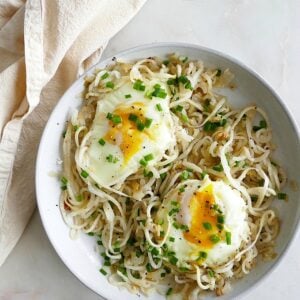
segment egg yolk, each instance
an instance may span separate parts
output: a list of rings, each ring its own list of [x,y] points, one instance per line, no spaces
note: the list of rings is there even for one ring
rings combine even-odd
[[[184,233],[184,238],[191,243],[195,244],[202,248],[209,249],[217,242],[220,237],[221,230],[217,227],[218,223],[218,216],[215,209],[215,201],[213,193],[213,189],[212,185],[208,185],[205,189],[200,191],[196,191],[193,195],[190,201],[190,206],[191,222],[190,227],[188,231]]]
[[[111,120],[109,123],[110,125],[109,129],[104,138],[109,143],[119,146],[124,158],[123,165],[124,165],[141,149],[143,141],[147,137],[152,139],[151,133],[147,129],[139,130],[137,127],[137,122],[129,119],[129,115],[135,115],[141,123],[145,124],[145,109],[143,103],[139,102],[135,102],[128,106],[121,105],[114,110],[113,114],[122,118],[122,122],[118,124],[114,124]]]

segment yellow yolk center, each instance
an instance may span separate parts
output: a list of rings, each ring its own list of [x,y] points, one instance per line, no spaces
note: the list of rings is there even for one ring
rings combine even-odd
[[[215,201],[213,193],[213,189],[212,185],[208,185],[204,190],[195,192],[193,196],[190,201],[190,206],[191,222],[190,226],[189,231],[184,233],[184,238],[188,241],[192,243],[197,245],[202,248],[210,249],[214,244],[212,236],[216,235],[219,236],[219,230],[217,227],[217,216],[214,207]]]
[[[129,119],[130,114],[137,116],[140,121],[144,124],[145,122],[144,107],[143,103],[136,102],[128,106],[122,105],[116,108],[113,114],[122,117],[122,122],[118,124],[114,124],[111,120],[110,123],[110,127],[104,138],[108,142],[115,145],[119,146],[124,158],[123,165],[125,165],[131,158],[135,154],[141,149],[143,141],[146,137],[151,137],[151,136],[145,127],[144,131],[137,128],[137,123]]]

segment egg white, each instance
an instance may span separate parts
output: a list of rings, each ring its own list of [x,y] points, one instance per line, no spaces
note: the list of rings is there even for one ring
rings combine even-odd
[[[133,83],[129,82],[114,90],[105,95],[102,99],[98,101],[95,117],[89,133],[89,139],[85,151],[80,160],[82,169],[88,172],[89,176],[97,183],[102,186],[110,186],[118,183],[122,183],[128,176],[138,171],[141,166],[140,161],[145,156],[149,154],[153,155],[154,159],[148,162],[149,166],[154,165],[161,160],[166,150],[173,147],[176,142],[174,134],[172,118],[171,117],[169,107],[170,96],[168,87],[164,82],[156,81],[147,82],[145,91],[140,91],[133,89]],[[142,103],[145,109],[145,117],[153,119],[150,129],[148,129],[153,138],[144,137],[141,147],[128,161],[124,162],[124,156],[119,146],[108,142],[103,146],[99,145],[99,139],[105,136],[109,129],[109,121],[106,117],[107,113],[111,113],[119,107],[128,106],[137,103]],[[168,93],[165,99],[154,97],[150,99],[145,96],[146,92],[152,89],[155,84],[159,84]],[[107,155],[112,155],[119,160],[111,164],[107,159]],[[157,104],[161,105],[162,111],[157,110]],[[126,99],[125,95],[132,95]]]
[[[180,184],[167,195],[163,202],[162,207],[158,213],[158,218],[164,221],[164,229],[167,230],[166,224],[175,222],[168,214],[172,208],[172,202],[177,201],[180,205],[180,209],[178,213],[175,217],[175,221],[190,227],[191,218],[189,204],[194,192],[199,191],[203,191],[207,186],[212,185],[214,198],[215,202],[223,212],[224,218],[224,230],[231,232],[231,243],[229,246],[224,239],[222,240],[209,249],[207,249],[186,240],[181,229],[177,229],[171,224],[168,237],[172,237],[176,240],[172,243],[169,238],[166,241],[167,245],[170,250],[175,252],[178,259],[178,266],[185,266],[187,262],[196,261],[199,256],[199,251],[205,251],[207,254],[207,258],[199,263],[204,266],[213,267],[224,264],[234,257],[240,247],[242,242],[247,240],[249,236],[249,227],[247,221],[247,215],[245,203],[238,191],[234,190],[222,181],[212,181],[206,176],[204,181],[194,180],[189,180]],[[185,192],[179,192],[180,187],[185,187]]]

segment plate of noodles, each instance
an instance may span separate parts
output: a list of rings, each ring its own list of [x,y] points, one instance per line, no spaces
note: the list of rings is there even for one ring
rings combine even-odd
[[[107,299],[211,299],[218,295],[222,299],[232,299],[259,282],[276,264],[286,250],[296,231],[300,213],[298,181],[300,166],[299,136],[295,123],[284,104],[263,79],[236,60],[218,52],[197,46],[178,44],[152,44],[127,50],[94,66],[71,86],[58,103],[45,127],[38,154],[36,172],[36,187],[39,209],[44,227],[53,246],[66,265],[86,286]]]

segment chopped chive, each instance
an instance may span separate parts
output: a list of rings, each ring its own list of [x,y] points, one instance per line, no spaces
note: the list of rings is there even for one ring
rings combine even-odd
[[[67,185],[68,181],[65,177],[61,177],[61,183],[65,185]]]
[[[180,193],[182,193],[186,190],[185,189],[184,187],[180,187],[179,190]]]
[[[76,196],[76,201],[81,202],[83,200],[83,196],[80,194]]]
[[[285,200],[287,198],[287,194],[285,193],[278,193],[277,195],[278,199],[283,200]]]
[[[212,208],[214,208],[212,209],[216,211],[220,214],[222,214],[222,212],[218,204],[214,204]]]
[[[188,171],[186,170],[184,170],[180,175],[181,180],[187,180],[188,179],[190,175]]]
[[[212,228],[212,227],[211,223],[207,222],[203,222],[205,223],[202,223],[203,227],[207,230],[211,230]]]
[[[167,94],[165,90],[161,89],[160,91],[156,93],[156,97],[158,97],[164,99],[167,97]]]
[[[79,127],[78,125],[74,125],[73,128],[74,131],[77,131]]]
[[[105,276],[106,274],[107,276],[107,273],[102,267],[99,271]]]
[[[183,106],[179,105],[178,104],[175,108],[176,111],[181,112],[182,112],[183,108]]]
[[[117,115],[113,115],[112,119],[111,120],[114,124],[118,124],[122,122],[122,118],[121,117]]]
[[[160,104],[156,104],[156,107],[158,111],[162,111],[163,110],[161,105]]]
[[[214,243],[215,244],[219,242],[220,241],[220,237],[214,234],[209,237],[210,241]]]
[[[132,276],[137,279],[140,279],[141,277],[139,273],[133,273]]]
[[[141,225],[141,224],[145,226],[146,224],[146,220],[141,220],[139,221],[140,225]]]
[[[183,58],[182,61],[184,63],[186,63],[188,61],[188,57],[187,56]]]
[[[164,59],[163,64],[167,66],[169,64],[169,60],[165,60]]]
[[[109,73],[108,72],[104,73],[101,77],[101,80],[103,80],[109,77]]]
[[[168,296],[172,294],[173,289],[171,288],[169,288],[166,293],[166,296]]]
[[[107,112],[106,118],[110,120],[112,119],[113,115],[113,114],[109,112],[108,114]]]
[[[178,223],[174,222],[172,223],[174,224],[172,224],[174,228],[179,229],[180,227],[180,225]]]
[[[62,189],[63,191],[67,189],[67,186],[66,185],[62,185],[61,187],[61,191]]]
[[[231,245],[231,232],[226,232],[225,234],[226,238],[226,241],[227,245]]]
[[[81,177],[86,178],[89,176],[88,172],[87,172],[84,170],[82,170],[81,175],[80,173]]]
[[[183,84],[185,84],[189,82],[189,80],[186,76],[182,75],[178,77],[178,81]]]
[[[238,167],[240,165],[240,161],[235,161],[234,167]]]
[[[167,84],[170,85],[177,85],[177,81],[176,78],[171,78],[167,80]]]
[[[125,267],[121,266],[118,268],[118,271],[122,272],[121,273],[127,277],[127,271]]]
[[[252,128],[254,132],[255,132],[261,129],[267,128],[267,124],[265,120],[260,120],[259,125],[260,126],[253,126],[253,128]]]
[[[134,114],[130,113],[128,119],[131,121],[136,122],[138,120],[138,116]]]
[[[139,131],[143,131],[145,127],[145,125],[139,120],[137,120],[137,128]]]
[[[111,154],[109,154],[106,158],[106,160],[110,163],[116,163],[120,160],[119,159]]]
[[[190,81],[185,84],[185,88],[188,89],[193,90],[193,88]]]
[[[152,272],[154,270],[151,264],[149,263],[146,264],[146,269],[148,272]]]
[[[145,159],[141,159],[139,162],[142,166],[146,167],[147,165],[147,161]]]
[[[212,169],[216,171],[221,172],[223,171],[223,167],[220,163],[219,165],[213,166],[213,168]]]
[[[148,128],[150,127],[153,121],[153,119],[147,118],[146,117],[145,123],[145,127]]]
[[[182,114],[181,115],[181,119],[184,123],[188,123],[189,119],[187,116],[188,115]]]
[[[207,174],[206,172],[202,172],[201,174],[200,172],[200,176],[201,180],[203,180]]]
[[[210,269],[208,269],[208,274],[210,277],[214,277],[215,275],[214,271]]]
[[[90,236],[94,236],[95,235],[94,232],[88,232],[87,234]]]
[[[151,254],[155,256],[159,255],[159,250],[157,248],[153,247],[152,251],[151,249]]]
[[[224,224],[225,220],[224,215],[218,215],[217,218],[217,222],[221,224]]]
[[[169,241],[171,242],[175,242],[175,238],[173,237],[169,237]]]
[[[161,173],[160,175],[160,179],[163,180],[166,178],[167,174],[168,173]]]
[[[199,258],[198,256],[197,260],[202,259],[206,259],[207,257],[207,252],[201,251],[199,253]]]
[[[261,120],[259,124],[261,128],[267,128],[267,124],[265,120]]]
[[[151,94],[151,98],[153,95],[153,97],[164,98],[162,99],[166,98],[167,94],[165,90],[161,88],[162,87],[158,84],[155,84],[154,86],[154,90]]]
[[[133,83],[133,88],[136,90],[141,91],[145,91],[145,86],[141,80],[136,80],[134,84]]]
[[[106,85],[107,88],[109,88],[113,89],[114,87],[114,83],[112,82],[107,82]]]
[[[148,178],[152,178],[153,176],[153,172],[152,171],[148,171],[144,169],[144,173],[143,171],[144,176]]]
[[[64,139],[66,135],[66,131],[65,130],[62,134],[62,136]]]
[[[223,230],[223,228],[224,228],[222,224],[218,224],[216,225],[219,230]]]
[[[222,72],[221,69],[217,69],[217,71],[216,76],[219,77],[220,77]]]
[[[217,126],[216,123],[215,123],[208,121],[204,124],[203,130],[204,128],[204,131],[208,132],[212,132],[216,130]]]
[[[132,95],[130,94],[126,94],[125,97],[127,99],[132,97]]]
[[[178,260],[175,256],[171,256],[169,259],[169,261],[172,265],[176,265],[178,261]]]
[[[179,206],[179,202],[175,201],[171,201],[171,205],[176,207]]]
[[[110,261],[105,261],[104,264],[104,266],[111,266],[111,265]]]
[[[187,225],[183,224],[181,224],[180,227],[180,229],[184,231],[188,231],[189,229],[189,227]]]
[[[105,141],[103,138],[100,138],[98,142],[101,146],[104,146],[106,142]]]
[[[152,153],[149,154],[145,156],[144,157],[145,161],[150,161],[154,159],[154,157]]]
[[[170,210],[168,214],[170,216],[171,216],[179,212],[179,208],[174,208]]]
[[[161,273],[160,275],[162,278],[166,276],[166,273]]]

